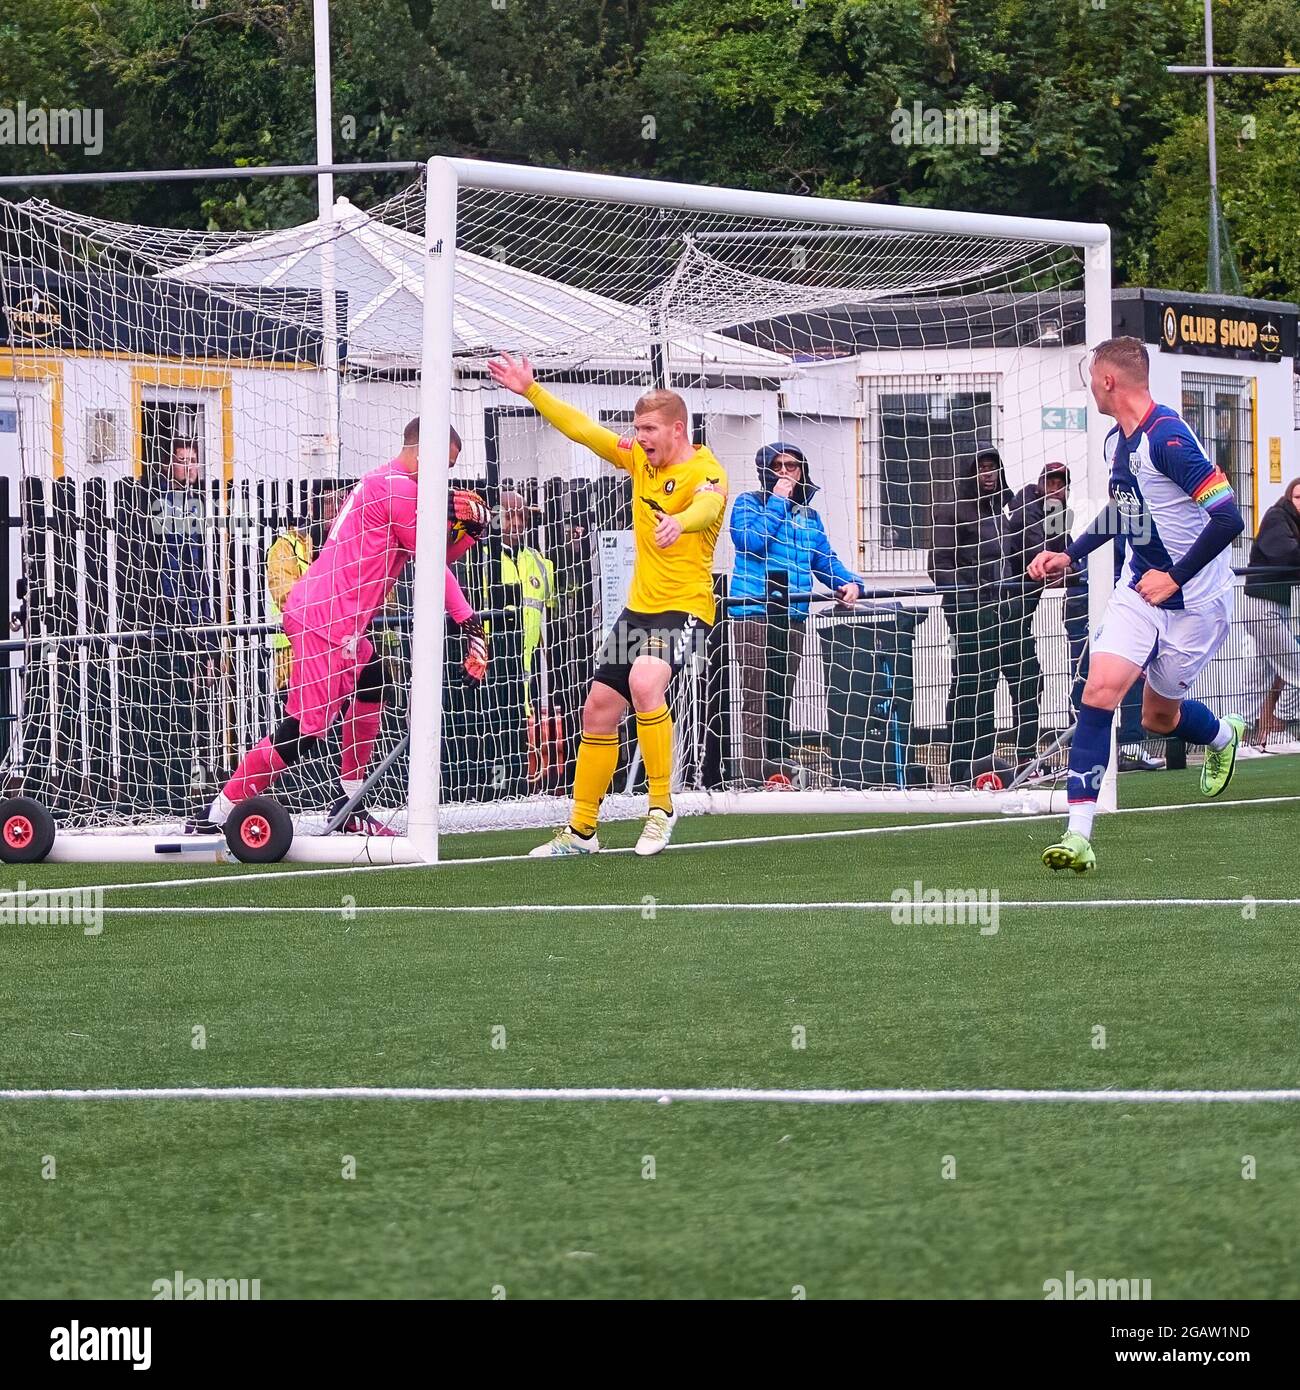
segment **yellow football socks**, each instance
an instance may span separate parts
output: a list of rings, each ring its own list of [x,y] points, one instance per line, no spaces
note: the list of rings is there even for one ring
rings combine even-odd
[[[653,711],[636,713],[637,734],[648,782],[650,808],[662,810],[672,815],[672,804],[669,790],[672,768],[672,739],[673,723],[666,704]]]
[[[573,810],[569,826],[583,837],[592,835],[596,829],[600,804],[608,790],[616,769],[619,751],[618,734],[594,735],[585,733],[581,735],[575,771],[573,791]]]

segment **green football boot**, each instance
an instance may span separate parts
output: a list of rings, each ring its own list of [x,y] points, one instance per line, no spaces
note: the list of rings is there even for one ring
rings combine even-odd
[[[1080,874],[1096,868],[1096,856],[1088,840],[1081,835],[1067,831],[1060,840],[1043,851],[1042,862],[1055,871],[1069,868]]]
[[[1233,738],[1223,749],[1215,750],[1207,747],[1200,777],[1200,790],[1206,797],[1216,797],[1226,790],[1233,776],[1238,753],[1246,727],[1244,719],[1237,715],[1226,715],[1225,720],[1233,729]]]

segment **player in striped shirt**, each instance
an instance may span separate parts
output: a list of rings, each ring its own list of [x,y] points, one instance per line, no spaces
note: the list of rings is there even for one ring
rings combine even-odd
[[[1108,764],[1113,713],[1142,671],[1147,671],[1141,721],[1148,731],[1206,746],[1200,789],[1207,797],[1222,794],[1231,779],[1245,723],[1237,714],[1222,719],[1186,693],[1228,636],[1233,608],[1233,579],[1228,548],[1245,527],[1226,475],[1208,459],[1200,442],[1173,408],[1157,404],[1149,392],[1149,354],[1139,339],[1121,336],[1101,343],[1091,356],[1090,385],[1098,409],[1118,422],[1105,443],[1111,457],[1110,504],[1063,552],[1043,551],[1027,569],[1032,580],[1050,579],[1082,561],[1092,550],[1122,534],[1128,544],[1128,561],[1092,644],[1089,669],[1070,753],[1068,793],[1071,814],[1066,834],[1041,855],[1047,867],[1085,872],[1097,864],[1090,840],[1101,780]]]
[[[247,754],[195,830],[221,827],[237,802],[260,794],[303,755],[306,741],[323,738],[336,719],[343,716],[340,779],[345,801],[361,789],[382,718],[385,689],[384,663],[365,634],[416,548],[419,448],[419,418],[406,425],[401,451],[391,462],[366,474],[339,510],[325,545],[285,600],[282,625],[293,653],[284,718],[276,728]],[[488,651],[483,627],[449,566],[484,533],[490,519],[487,507],[475,492],[454,490],[445,582],[445,608],[468,638],[465,674],[476,683],[486,674]],[[357,810],[344,828],[365,833],[387,833],[385,827]],[[453,467],[461,449],[460,436],[451,430],[448,465]]]

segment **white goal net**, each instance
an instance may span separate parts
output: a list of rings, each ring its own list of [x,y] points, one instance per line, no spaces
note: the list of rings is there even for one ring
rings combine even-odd
[[[366,210],[339,198],[331,220],[257,235],[140,228],[84,217],[42,200],[0,204],[0,389],[16,403],[8,455],[10,637],[4,686],[8,789],[47,804],[65,830],[179,829],[283,713],[287,656],[278,618],[285,586],[319,550],[348,487],[396,454],[436,362],[463,447],[448,486],[481,494],[493,525],[452,568],[488,633],[492,661],[482,683],[464,677],[465,634],[450,621],[433,681],[428,626],[411,623],[420,558],[403,573],[367,634],[385,668],[384,711],[367,798],[374,815],[400,833],[415,788],[436,796],[440,827],[547,825],[564,820],[584,701],[605,635],[626,602],[633,555],[633,482],[492,382],[485,364],[500,351],[529,356],[545,388],[615,435],[630,434],[637,398],[658,386],[684,397],[692,435],[725,469],[730,491],[712,567],[716,622],[689,652],[672,688],[675,787],[682,809],[819,809],[971,803],[1000,785],[1041,795],[1061,768],[1087,629],[1088,589],[1031,586],[1023,569],[1036,549],[1059,543],[1100,503],[1098,434],[1078,368],[1108,316],[1105,230],[709,191],[656,196],[655,186],[463,164],[455,206],[433,205],[423,184]],[[274,786],[305,828],[321,828],[339,791],[337,731]],[[626,722],[608,815],[643,809],[645,782],[632,721]],[[431,266],[454,244],[454,303],[430,305]],[[420,698],[440,685],[440,729],[431,748]],[[441,456],[424,431],[422,486]],[[441,579],[426,579],[425,602],[441,602]]]

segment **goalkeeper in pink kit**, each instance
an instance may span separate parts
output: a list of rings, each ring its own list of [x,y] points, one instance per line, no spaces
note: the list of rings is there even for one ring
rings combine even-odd
[[[365,633],[416,548],[419,418],[406,425],[402,450],[395,459],[365,476],[340,508],[324,547],[290,592],[283,609],[282,625],[293,655],[284,717],[276,729],[247,753],[196,829],[219,829],[238,802],[264,793],[273,781],[303,755],[307,741],[321,738],[342,714],[340,781],[346,801],[360,790],[381,723],[385,690],[384,665]],[[476,683],[486,675],[488,650],[482,625],[449,567],[446,572],[446,609],[469,639],[464,671]],[[476,493],[458,490],[452,493],[452,519],[447,548],[448,565],[465,553],[486,530],[490,513]],[[357,809],[345,828],[359,833],[386,833],[386,829]],[[455,429],[451,430],[449,464],[454,465],[462,445]]]

